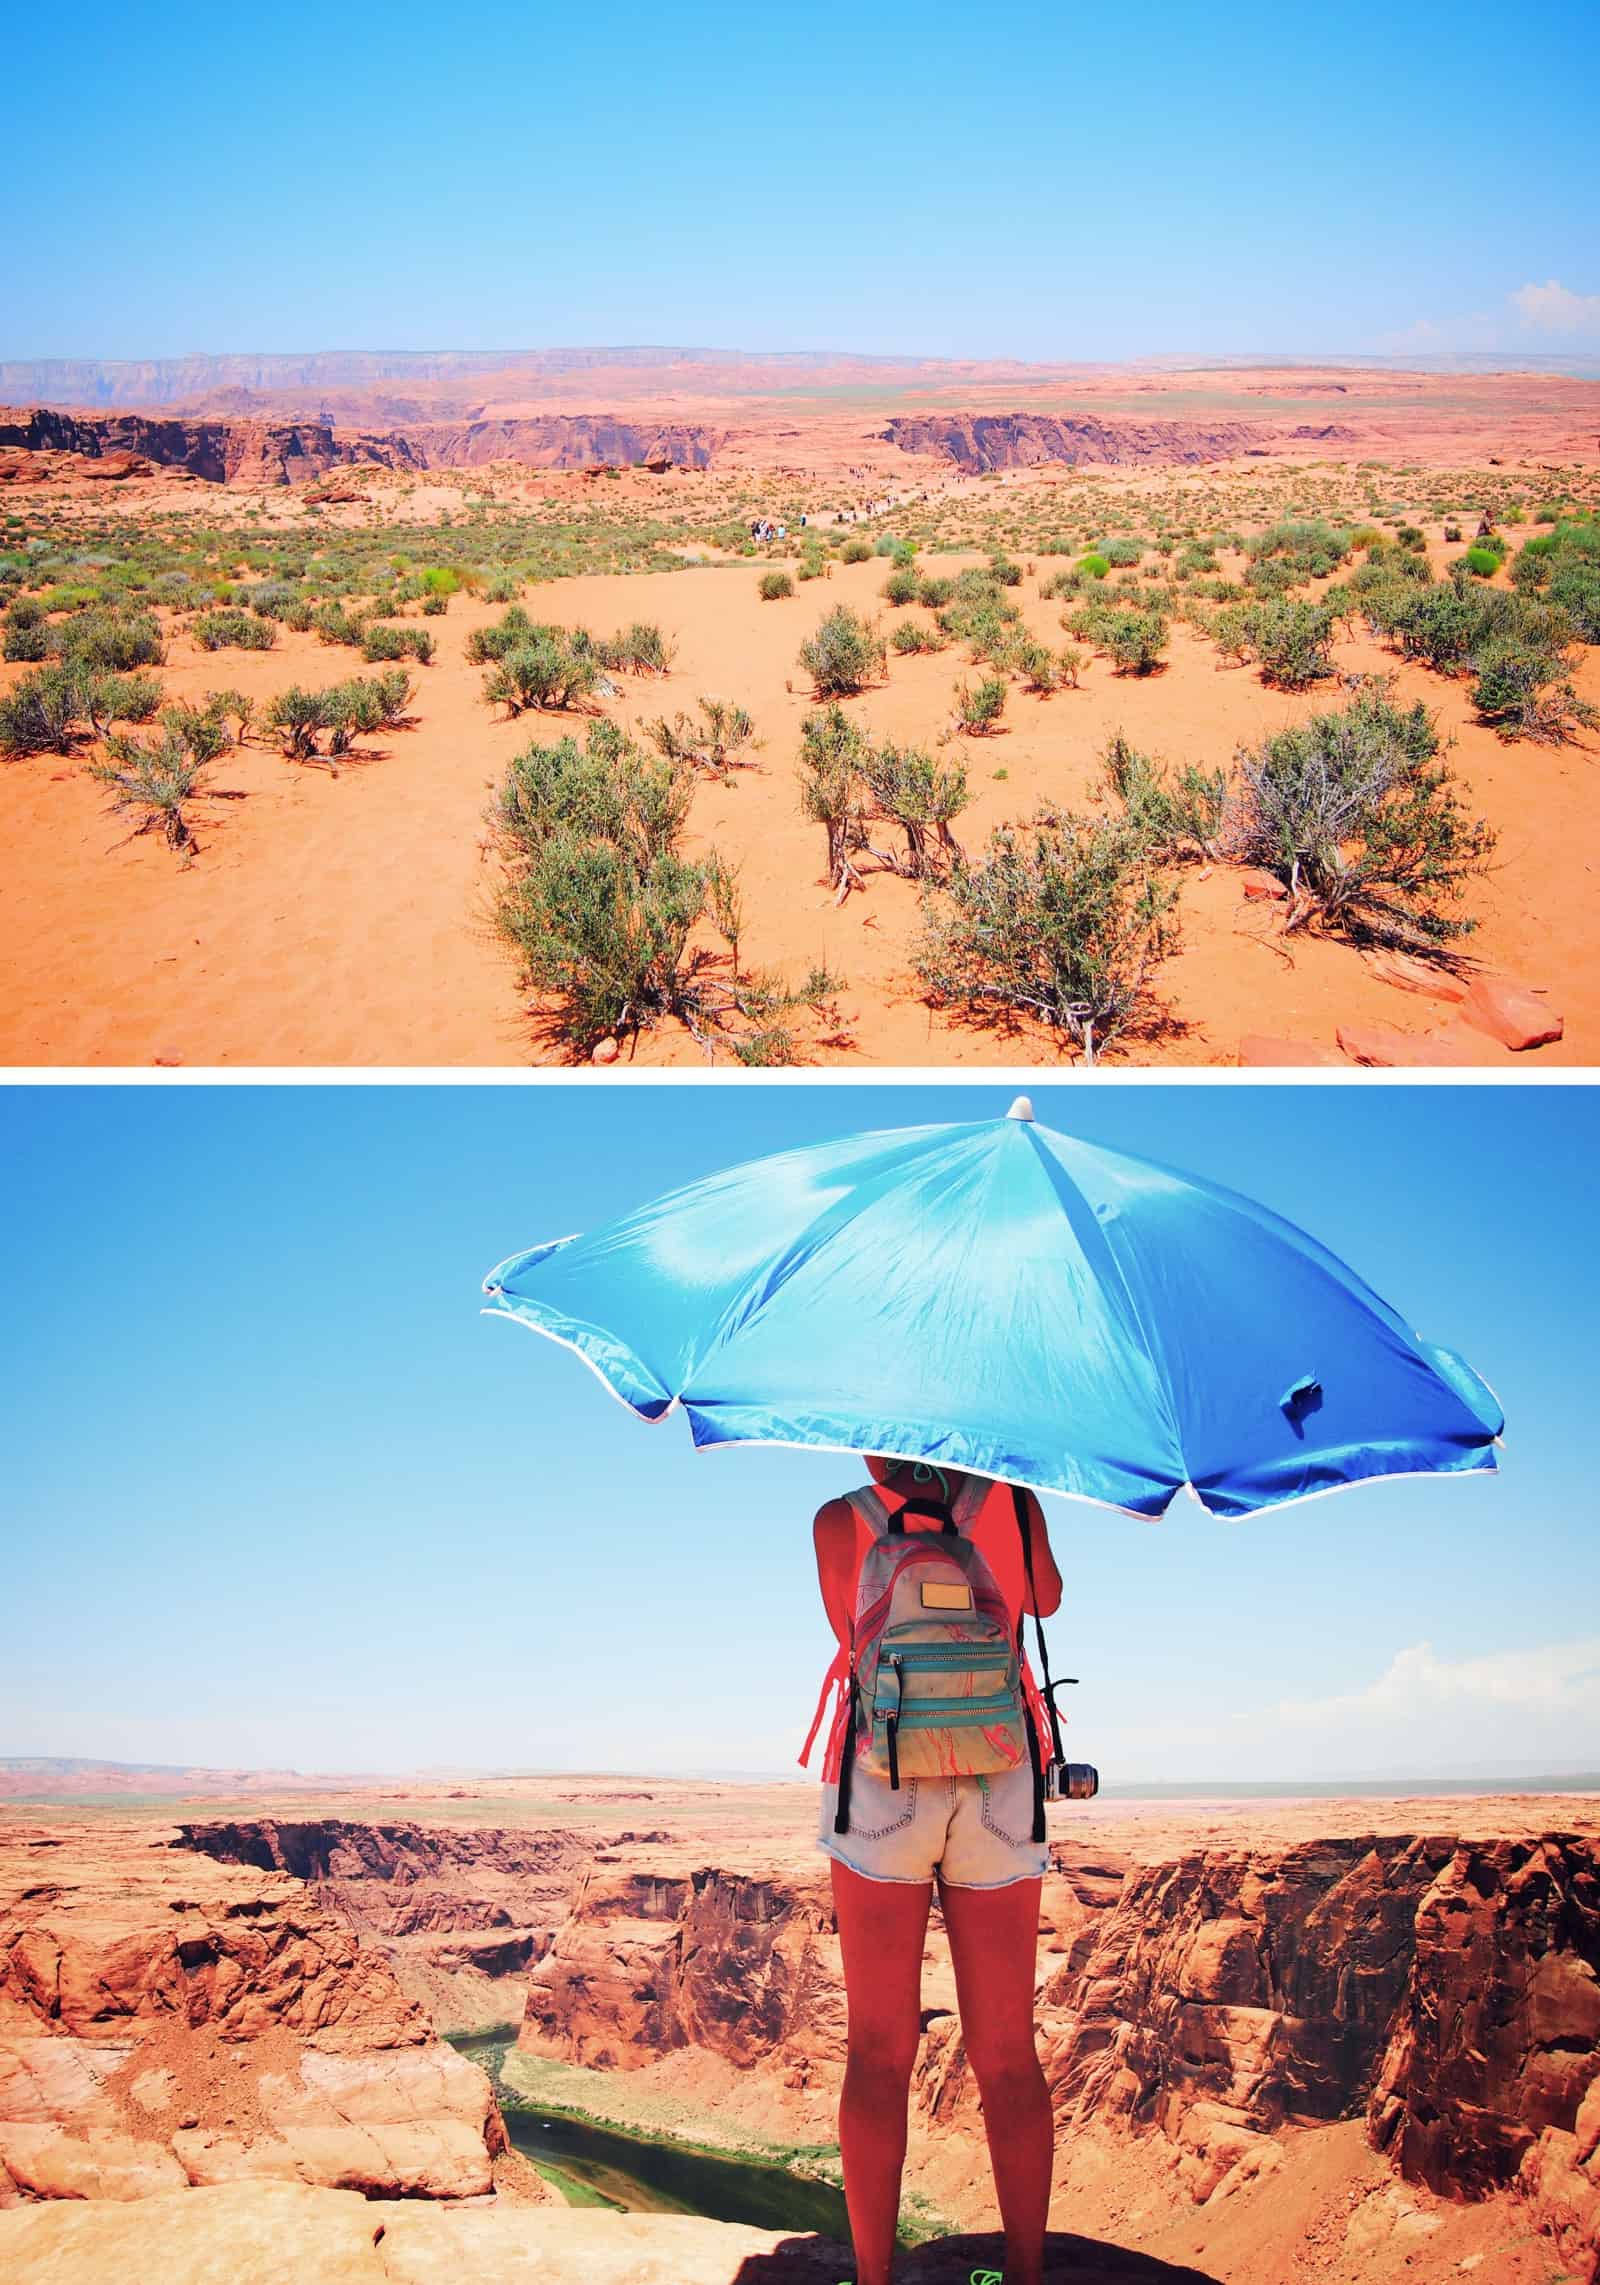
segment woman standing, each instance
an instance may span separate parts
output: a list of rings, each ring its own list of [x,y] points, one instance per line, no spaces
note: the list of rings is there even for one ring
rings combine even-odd
[[[1037,1767],[1048,1748],[1037,1690],[1021,1688],[1025,1744],[998,1718],[985,1734],[999,1751],[972,1750],[944,1736],[933,1771],[910,1726],[917,1705],[891,1652],[875,1663],[896,1667],[888,1739],[890,1775],[874,1765],[884,1717],[865,1706],[856,1687],[867,1615],[858,1609],[858,1585],[875,1539],[896,1540],[912,1561],[944,1555],[969,1582],[974,1623],[953,1631],[977,1639],[987,1610],[1003,1609],[1018,1668],[1022,1612],[1035,1610],[1019,1523],[1025,1521],[1038,1616],[1057,1609],[1062,1589],[1037,1501],[988,1479],[870,1455],[871,1488],[824,1505],[813,1523],[819,1585],[840,1650],[829,1675],[840,1694],[824,1766],[818,1845],[829,1857],[848,2002],[847,2061],[838,2123],[858,2285],[889,2285],[898,2218],[910,2079],[920,2036],[921,1963],[934,1880],[951,1948],[965,2049],[978,2084],[1005,2239],[1007,2285],[1040,2285],[1052,2163],[1054,2125],[1034,2038],[1035,1964],[1044,1848]],[[937,1608],[962,1616],[960,1579],[936,1588],[939,1600],[895,1634],[923,1638],[908,1654],[947,1668],[953,1655],[927,1646]],[[911,1533],[934,1533],[933,1547],[912,1546]],[[939,1544],[953,1537],[969,1542],[967,1554]],[[972,1774],[951,1771],[962,1760],[980,1764]],[[979,1656],[997,1668],[998,1645]]]

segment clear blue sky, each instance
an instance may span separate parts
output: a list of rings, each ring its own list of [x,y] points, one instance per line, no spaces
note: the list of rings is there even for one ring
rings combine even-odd
[[[620,0],[572,12],[486,0],[461,15],[403,0],[378,5],[231,10],[161,1],[139,11],[91,1],[18,11],[6,31],[11,208],[0,267],[0,357],[645,342],[1094,359],[1172,350],[1558,349],[1600,341],[1600,237],[1593,152],[1572,111],[1600,59],[1587,0],[1424,0],[1296,11],[1262,0],[1120,9],[1020,8],[991,19],[945,0],[912,9],[821,0],[804,10],[707,0],[673,12]],[[1558,292],[1520,308],[1509,297],[1553,284]]]
[[[655,1087],[11,1089],[5,1092],[8,1344],[0,1752],[337,1770],[469,1765],[791,1770],[831,1644],[816,1591],[808,1522],[821,1499],[860,1478],[844,1458],[743,1448],[695,1457],[682,1424],[636,1425],[570,1354],[478,1312],[480,1276],[509,1250],[600,1221],[673,1183],[760,1152],[858,1129],[1004,1110],[1005,1088]],[[1600,1764],[1600,1549],[1593,1508],[1596,1091],[1384,1086],[1329,1088],[1039,1087],[1040,1118],[1116,1147],[1146,1151],[1253,1193],[1343,1253],[1427,1336],[1460,1348],[1506,1405],[1509,1446],[1497,1478],[1392,1483],[1229,1526],[1182,1505],[1155,1527],[1055,1499],[1046,1504],[1068,1598],[1051,1631],[1060,1667],[1081,1675],[1076,1748],[1126,1779],[1419,1773]]]

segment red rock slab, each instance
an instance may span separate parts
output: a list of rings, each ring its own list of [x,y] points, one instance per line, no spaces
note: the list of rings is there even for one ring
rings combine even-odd
[[[1346,1058],[1359,1064],[1383,1067],[1459,1067],[1474,1060],[1476,1045],[1459,1026],[1428,1034],[1410,1034],[1383,1023],[1339,1026],[1337,1040]]]
[[[1549,1007],[1548,1002],[1528,987],[1503,977],[1483,976],[1476,978],[1462,1003],[1461,1012],[1465,1022],[1498,1041],[1508,1049],[1518,1053],[1562,1039],[1564,1028],[1563,1017]]]
[[[1288,893],[1285,884],[1274,875],[1260,868],[1246,868],[1240,877],[1243,894],[1247,899],[1258,900],[1285,901]]]
[[[1406,953],[1386,949],[1367,954],[1365,964],[1374,977],[1397,988],[1457,1005],[1465,1000],[1471,987],[1470,979],[1450,969]]]
[[[1344,1067],[1346,1059],[1332,1049],[1302,1041],[1268,1035],[1250,1034],[1240,1040],[1237,1060],[1240,1066],[1265,1068]]]

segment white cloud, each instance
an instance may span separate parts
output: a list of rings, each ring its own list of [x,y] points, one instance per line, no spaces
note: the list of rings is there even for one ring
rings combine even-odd
[[[1453,1661],[1439,1657],[1430,1642],[1423,1642],[1401,1650],[1382,1674],[1358,1692],[1311,1701],[1285,1701],[1277,1708],[1280,1720],[1294,1724],[1334,1725],[1424,1722],[1441,1716],[1474,1715],[1489,1709],[1518,1716],[1566,1716],[1586,1727],[1600,1722],[1600,1636],[1571,1642]]]
[[[1600,295],[1584,295],[1573,291],[1554,278],[1542,284],[1527,283],[1510,295],[1509,299],[1519,312],[1524,324],[1537,330],[1560,334],[1600,333]]]

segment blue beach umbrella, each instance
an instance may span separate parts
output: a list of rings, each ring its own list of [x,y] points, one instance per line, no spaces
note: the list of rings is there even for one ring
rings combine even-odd
[[[1307,1234],[1240,1194],[1153,1162],[1085,1143],[1036,1123],[1024,1097],[1003,1117],[874,1132],[764,1157],[671,1192],[588,1235],[566,1237],[508,1258],[485,1280],[488,1308],[574,1349],[642,1421],[684,1412],[696,1447],[755,1442],[919,1458],[1155,1518],[1187,1487],[1215,1515],[1236,1516],[1385,1476],[1492,1472],[1503,1414],[1492,1392],[1457,1355],[1423,1340],[1352,1271]]]

